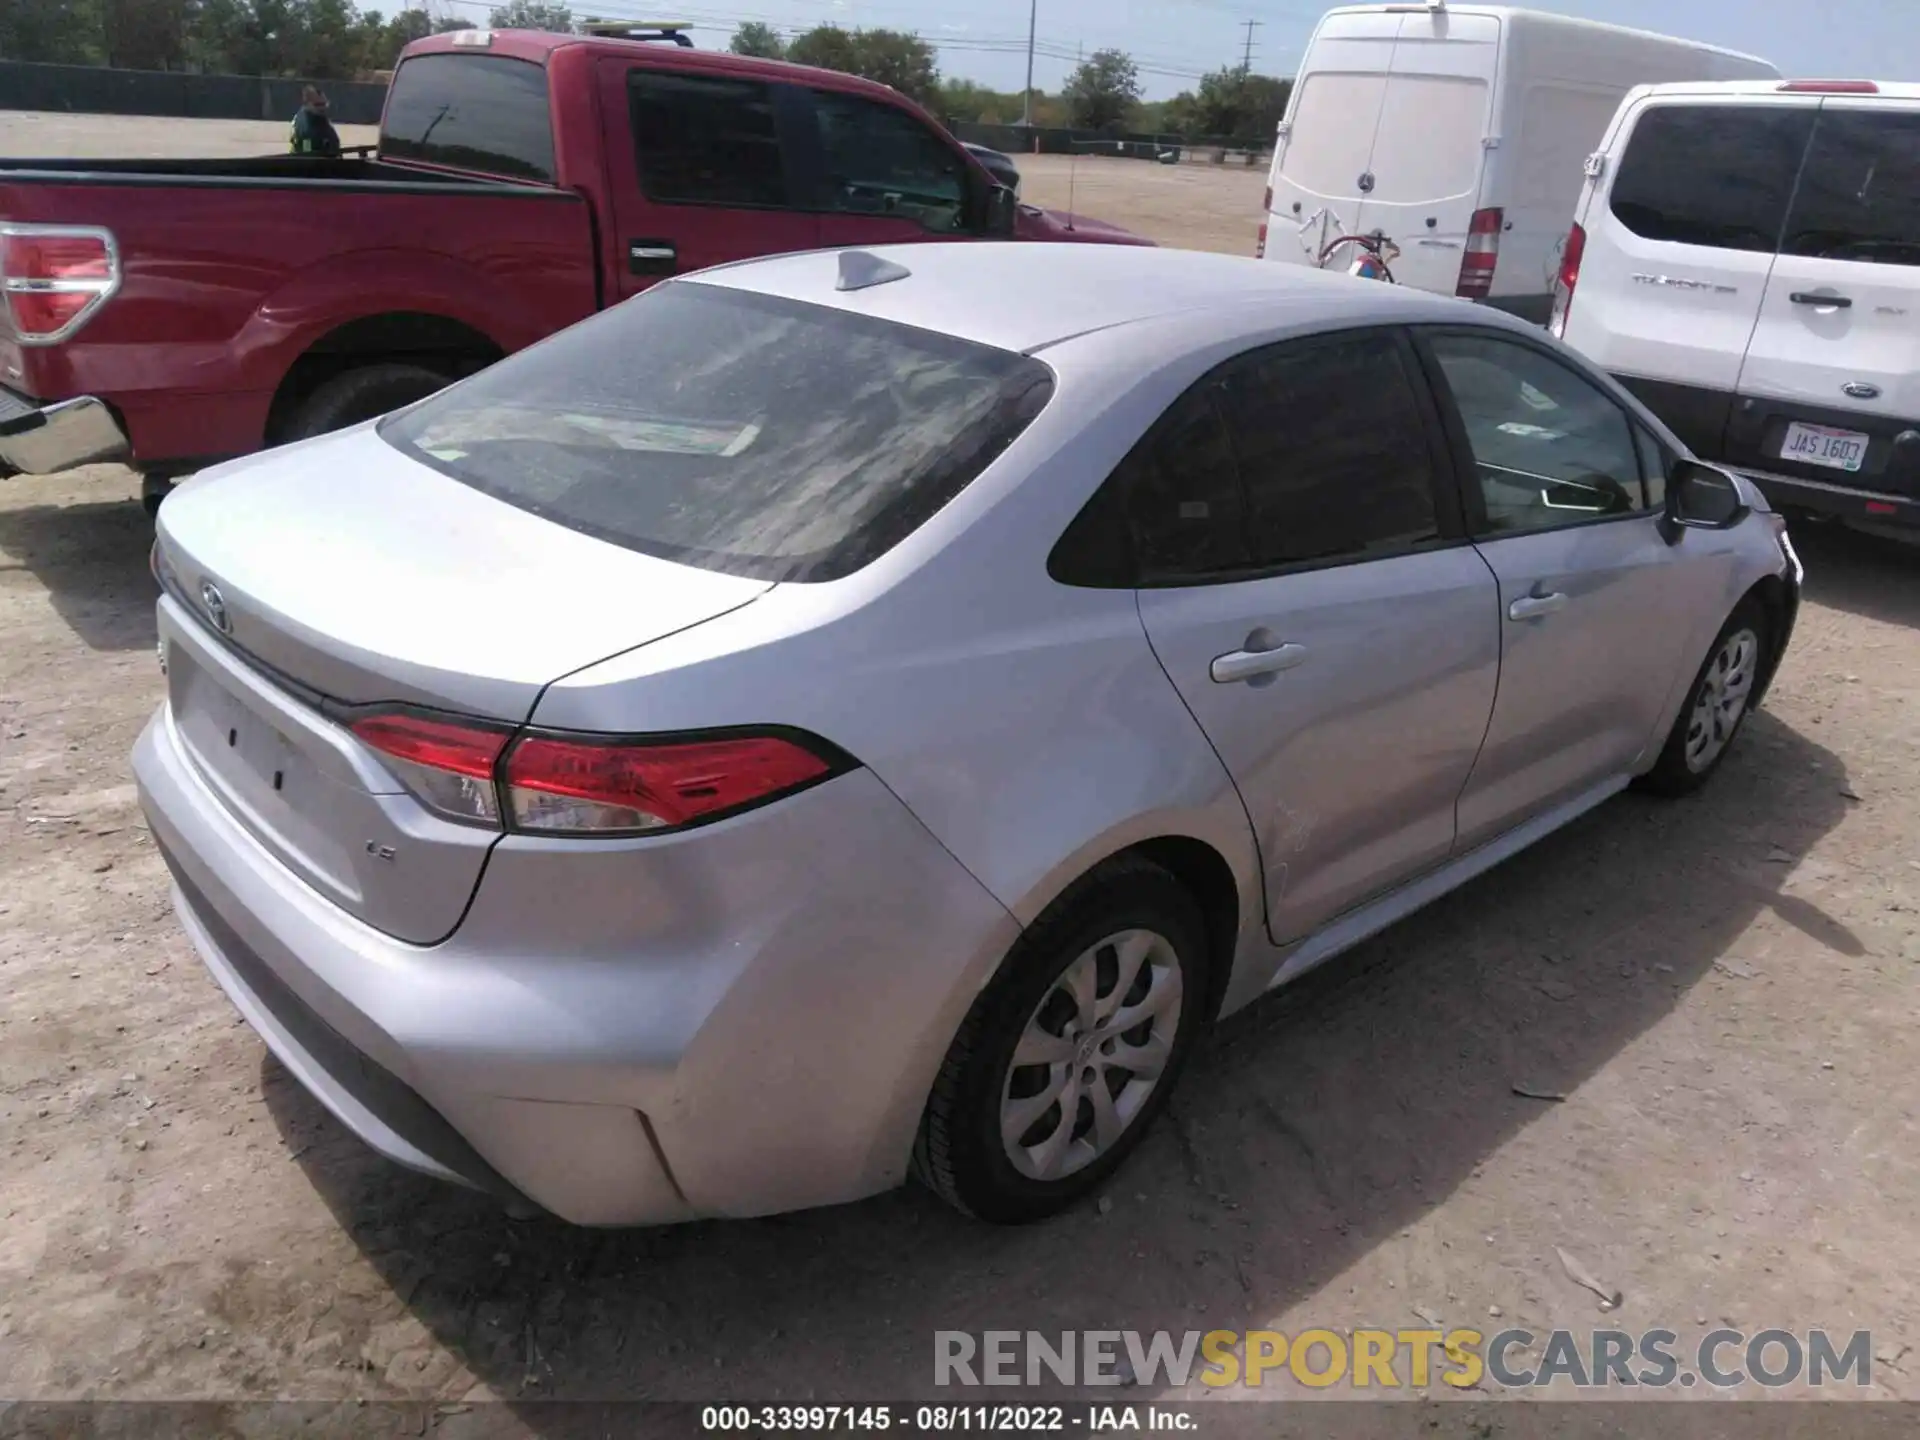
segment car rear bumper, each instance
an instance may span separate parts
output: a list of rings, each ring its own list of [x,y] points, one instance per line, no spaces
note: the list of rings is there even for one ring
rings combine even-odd
[[[410,946],[358,922],[286,870],[239,825],[201,778],[162,707],[135,747],[142,806],[175,878],[175,909],[210,971],[265,1043],[322,1104],[377,1152],[414,1170],[526,1202],[578,1224],[633,1225],[763,1213],[856,1199],[903,1180],[925,1096],[965,1008],[1017,934],[1015,922],[868,771],[857,771],[785,801],[684,836],[596,844],[511,837],[499,843],[461,928],[441,946]]]
[[[1753,481],[1776,509],[1797,509],[1870,525],[1900,528],[1920,527],[1920,498],[1864,489],[1836,483],[1786,476],[1736,465],[1737,472]]]
[[[84,464],[124,459],[129,453],[128,439],[116,415],[104,401],[89,396],[43,405],[11,391],[0,388],[0,473],[54,474]]]

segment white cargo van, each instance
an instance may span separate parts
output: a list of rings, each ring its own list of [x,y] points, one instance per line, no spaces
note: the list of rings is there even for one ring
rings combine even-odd
[[[1740,470],[1756,481],[1778,509],[1807,511],[1920,540],[1920,85],[1853,80],[1652,86],[1629,95],[1592,159],[1565,251],[1550,328],[1637,393],[1700,458]]]
[[[1338,7],[1321,18],[1306,50],[1273,158],[1259,253],[1271,261],[1316,265],[1328,241],[1350,234],[1384,233],[1402,252],[1391,268],[1400,284],[1482,300],[1544,324],[1569,216],[1581,190],[1582,168],[1629,89],[1647,82],[1777,77],[1766,61],[1685,40],[1522,9],[1433,2]],[[1353,246],[1330,264],[1345,269]]]

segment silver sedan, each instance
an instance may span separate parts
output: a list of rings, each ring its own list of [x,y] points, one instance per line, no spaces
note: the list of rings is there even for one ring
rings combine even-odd
[[[1677,795],[1709,777],[1767,687],[1793,628],[1801,574],[1783,525],[1746,480],[1702,465],[1615,383],[1537,332],[1480,307],[1313,271],[1171,250],[1007,244],[803,253],[672,281],[383,421],[207,471],[166,501],[155,551],[166,700],[138,743],[135,769],[184,927],[222,988],[293,1074],[371,1147],[400,1163],[584,1225],[656,1223],[846,1202],[917,1176],[951,1203],[995,1222],[1045,1216],[1100,1186],[1138,1143],[1207,1027],[1633,785]]]

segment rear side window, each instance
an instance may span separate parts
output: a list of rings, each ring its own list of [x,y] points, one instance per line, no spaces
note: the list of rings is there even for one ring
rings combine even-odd
[[[1268,568],[1391,552],[1439,539],[1434,492],[1434,467],[1421,400],[1400,341],[1389,333],[1367,333],[1280,345],[1241,360],[1224,376],[1218,398],[1242,475],[1251,559],[1257,567]]]
[[[402,452],[507,503],[608,542],[685,564],[774,582],[831,580],[851,573],[897,544],[980,474],[1024,429],[1052,394],[1052,371],[1030,357],[835,309],[684,281],[666,283],[382,422],[379,434]]]
[[[1804,107],[1723,105],[1701,106],[1676,105],[1647,108],[1634,126],[1611,192],[1611,212],[1633,233],[1647,239],[1771,254],[1777,247],[1816,112]]]
[[[1821,113],[1781,250],[1798,256],[1920,266],[1920,114],[1826,108]]]
[[[770,86],[757,82],[635,69],[629,76],[629,101],[642,189],[654,201],[754,207],[786,207],[790,198]]]
[[[546,69],[533,63],[494,56],[433,54],[412,58],[400,66],[393,81],[383,121],[381,152],[384,156],[488,173],[510,178],[551,182],[555,177]]]

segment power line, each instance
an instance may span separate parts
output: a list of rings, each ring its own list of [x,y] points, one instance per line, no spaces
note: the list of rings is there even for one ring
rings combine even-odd
[[[1254,42],[1254,31],[1262,24],[1258,20],[1250,20],[1243,22],[1246,32],[1246,36],[1242,68],[1243,75],[1251,73],[1251,58]]]

